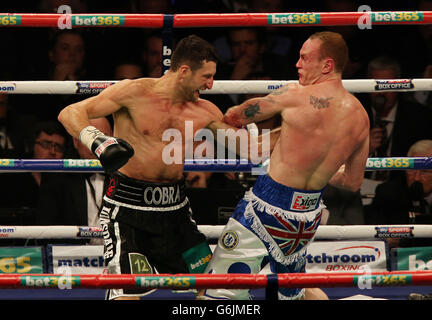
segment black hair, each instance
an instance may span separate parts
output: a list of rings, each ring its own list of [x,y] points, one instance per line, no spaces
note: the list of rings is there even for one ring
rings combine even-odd
[[[63,136],[65,139],[65,143],[69,136],[65,129],[59,122],[55,121],[41,121],[36,123],[33,129],[32,140],[35,141],[39,135],[43,132],[49,135],[57,134]]]
[[[195,35],[191,35],[184,38],[179,41],[172,55],[171,59],[171,63],[170,70],[177,71],[180,66],[184,64],[188,65],[192,71],[195,71],[202,67],[204,61],[210,62],[211,61],[217,63],[218,59],[216,51],[213,45],[201,38]]]
[[[53,50],[57,43],[60,37],[65,34],[72,34],[80,36],[83,40],[85,46],[85,39],[83,34],[80,30],[74,29],[65,29],[63,30],[57,30],[51,35],[50,40],[49,46],[49,50]]]

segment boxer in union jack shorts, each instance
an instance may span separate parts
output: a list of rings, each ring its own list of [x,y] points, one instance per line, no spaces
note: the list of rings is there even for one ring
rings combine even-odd
[[[321,200],[322,190],[315,191],[294,189],[278,183],[265,174],[258,178],[254,187],[245,194],[223,231],[213,257],[207,269],[208,273],[259,273],[268,262],[272,273],[289,273],[304,272],[306,249],[313,238],[321,220],[322,210],[325,206]],[[206,291],[205,295],[210,298],[224,297],[231,299],[250,299],[248,290],[235,290],[215,289]],[[299,299],[303,297],[304,289],[280,288],[279,293],[279,298]]]
[[[268,174],[259,176],[254,187],[245,194],[221,236],[213,257],[206,269],[207,273],[259,273],[267,262],[272,273],[295,273],[305,272],[305,257],[307,246],[313,239],[320,222],[322,211],[325,207],[321,200],[322,192],[327,184],[353,191],[359,190],[362,183],[369,151],[369,118],[364,108],[358,100],[343,87],[342,74],[348,58],[348,49],[342,35],[332,32],[319,32],[310,36],[302,46],[296,66],[299,76],[299,83],[290,83],[263,97],[253,98],[228,109],[223,120],[210,122],[206,127],[215,132],[219,129],[238,128],[267,120],[279,115],[282,119],[279,138],[269,148],[271,152]],[[279,299],[329,299],[319,288],[293,289],[281,288],[279,292]],[[249,299],[248,290],[219,290],[205,290],[201,298]]]

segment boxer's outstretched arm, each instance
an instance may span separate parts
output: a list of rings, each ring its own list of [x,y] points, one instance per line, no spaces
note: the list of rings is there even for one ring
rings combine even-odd
[[[256,156],[260,157],[260,158],[266,155],[270,156],[270,155],[280,136],[281,128],[279,127],[274,129],[267,133],[262,134],[256,137],[252,136],[247,130],[234,127],[222,121],[213,121],[206,126],[206,128],[212,131],[215,138],[218,142],[226,146],[230,151],[234,152],[238,155],[246,157],[251,161],[257,160],[252,158],[251,150],[256,150],[257,152]],[[270,143],[264,143],[265,139]],[[246,137],[246,139],[242,139],[242,137]],[[235,142],[234,146],[232,142]],[[218,130],[223,130],[219,132]]]
[[[252,123],[257,123],[271,118],[282,111],[285,108],[296,105],[295,101],[295,97],[297,93],[297,88],[287,85],[263,97],[248,99],[241,104],[228,109],[224,116],[224,122],[235,127],[240,127]]]

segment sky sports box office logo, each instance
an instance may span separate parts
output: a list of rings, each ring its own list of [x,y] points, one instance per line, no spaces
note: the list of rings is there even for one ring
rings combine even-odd
[[[75,93],[78,94],[97,94],[101,92],[108,87],[116,83],[114,82],[106,81],[98,82],[82,81],[80,82],[76,82],[76,88]]]
[[[406,79],[397,79],[395,80],[376,80],[375,90],[377,91],[396,90],[409,90],[414,88],[414,84],[413,84],[412,80]]]

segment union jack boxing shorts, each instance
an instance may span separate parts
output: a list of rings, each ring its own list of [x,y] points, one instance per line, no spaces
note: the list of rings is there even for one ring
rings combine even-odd
[[[273,180],[267,175],[261,175],[251,189],[245,193],[244,197],[237,206],[235,211],[225,227],[219,239],[212,259],[206,269],[206,273],[216,273],[220,274],[233,273],[248,273],[252,274],[265,273],[264,266],[270,266],[270,273],[298,273],[305,272],[306,259],[305,259],[307,247],[314,237],[321,220],[321,213],[325,206],[322,201],[323,190],[298,190],[281,184]],[[201,299],[234,299],[245,300],[253,298],[248,289],[206,289]],[[280,288],[278,293],[279,299],[302,299],[305,292],[303,288]]]
[[[107,273],[112,274],[147,274],[166,273],[172,274],[181,273],[203,273],[212,253],[204,235],[199,231],[195,222],[192,218],[192,212],[188,199],[185,194],[184,179],[175,183],[155,183],[133,179],[117,172],[111,175],[109,184],[104,195],[100,215],[100,221],[103,229],[104,245],[104,257]],[[143,296],[152,291],[144,288],[135,290],[123,289],[112,289],[107,291],[106,299],[112,299],[122,296]]]

